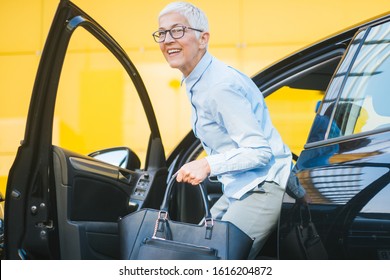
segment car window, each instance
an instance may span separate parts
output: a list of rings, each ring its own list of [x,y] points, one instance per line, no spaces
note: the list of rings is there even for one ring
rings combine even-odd
[[[143,167],[146,154],[150,131],[144,110],[132,81],[118,60],[93,36],[82,28],[77,28],[72,36],[64,64],[59,85],[56,103],[52,144],[86,155],[97,150],[121,146],[125,146],[132,149],[139,157]]]
[[[389,92],[390,84],[390,23],[386,23],[372,28],[363,39],[357,38],[354,42],[361,47],[357,56],[354,60],[351,68],[347,70],[346,81],[341,93],[334,116],[334,124],[330,130],[328,138],[350,135],[386,127],[390,127],[390,111],[388,107],[390,103],[390,96]]]
[[[325,140],[328,129],[330,129],[331,133],[337,133],[337,129],[334,128],[335,124],[330,122],[340,90],[342,86],[348,68],[357,50],[359,45],[357,42],[359,42],[363,36],[364,32],[357,34],[355,39],[351,44],[340,66],[338,67],[337,72],[334,76],[332,81],[320,106],[317,112],[314,122],[313,122],[309,136],[306,143],[318,142],[317,141]]]
[[[281,135],[283,140],[289,147],[294,155],[300,155],[305,143],[317,111],[319,102],[323,99],[325,91],[340,61],[345,49],[338,48],[315,58],[298,62],[290,69],[284,70],[264,85],[261,80],[256,79],[260,90],[266,98],[266,103],[269,109],[273,124]]]

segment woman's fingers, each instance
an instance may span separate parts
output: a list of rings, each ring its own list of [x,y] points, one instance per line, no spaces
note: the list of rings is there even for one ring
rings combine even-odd
[[[201,183],[208,175],[210,171],[209,165],[205,159],[200,159],[202,160],[196,160],[185,164],[179,169],[178,174],[176,179],[178,182],[182,182],[189,183],[193,185],[196,185]]]

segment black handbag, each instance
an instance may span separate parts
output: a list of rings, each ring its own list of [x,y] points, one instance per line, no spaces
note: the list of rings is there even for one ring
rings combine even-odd
[[[130,214],[122,218],[119,222],[119,230],[121,257],[123,259],[154,260],[159,260],[163,259],[172,260],[185,260],[240,259],[247,259],[253,240],[236,226],[229,222],[212,219],[203,185],[199,185],[205,209],[205,216],[202,225],[186,223],[170,220],[168,215],[169,203],[172,189],[176,180],[173,176],[168,184],[164,199],[160,210],[146,208]]]
[[[283,249],[281,257],[283,259],[296,259],[317,260],[321,260],[328,259],[328,255],[320,237],[312,220],[309,205],[302,205],[298,203],[293,207],[293,211],[299,211],[299,215],[300,221],[297,223],[291,225],[290,231],[286,234],[284,238],[281,238],[280,245]],[[304,218],[306,215],[306,219]]]

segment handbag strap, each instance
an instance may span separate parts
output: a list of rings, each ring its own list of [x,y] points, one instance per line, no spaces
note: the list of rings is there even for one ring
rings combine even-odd
[[[158,232],[162,232],[170,231],[169,226],[167,222],[169,218],[168,216],[168,212],[171,194],[173,187],[174,183],[176,182],[176,178],[177,174],[174,174],[169,181],[167,187],[161,207],[157,218],[153,236],[156,237]],[[212,239],[212,229],[214,225],[214,221],[213,221],[209,207],[205,189],[202,183],[198,185],[201,195],[203,202],[205,214],[204,219],[204,223],[206,228],[205,239]],[[171,238],[171,233],[165,233],[167,239]]]
[[[168,212],[171,194],[175,181],[176,183],[176,178],[177,174],[174,174],[170,179],[168,183],[164,198],[161,207],[160,206],[161,211]],[[204,216],[206,224],[210,222],[212,219],[211,213],[210,213],[208,201],[205,189],[202,183],[198,184],[203,202],[205,214],[205,216]]]
[[[307,204],[301,204],[297,203],[297,206],[299,210],[300,219],[301,223],[301,225],[303,225],[305,220],[303,217],[303,213],[302,215],[303,210],[306,209],[308,214],[308,223],[311,223],[312,221],[311,213],[310,208],[311,207]],[[304,209],[302,209],[303,206]]]

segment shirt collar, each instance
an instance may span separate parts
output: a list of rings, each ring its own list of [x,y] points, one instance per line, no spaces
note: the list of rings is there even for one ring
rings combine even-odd
[[[206,52],[198,63],[190,74],[186,77],[183,76],[181,84],[186,83],[187,89],[191,89],[195,84],[201,77],[212,61],[212,55],[208,52],[206,50]]]

